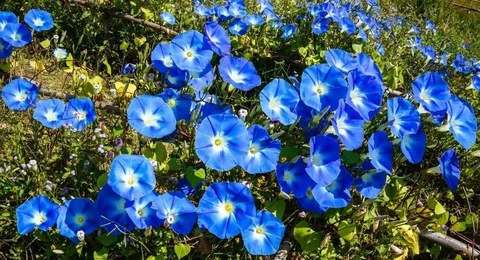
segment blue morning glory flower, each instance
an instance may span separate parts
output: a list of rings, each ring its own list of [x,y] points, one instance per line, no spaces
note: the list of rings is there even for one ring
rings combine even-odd
[[[232,16],[229,11],[227,7],[228,6],[222,6],[216,5],[213,7],[215,11],[215,15],[219,18],[220,21],[230,20],[232,17]]]
[[[387,133],[382,131],[373,133],[368,141],[368,149],[372,164],[377,170],[381,171],[385,171],[390,174],[392,173],[392,169],[393,145],[389,140]]]
[[[0,35],[1,37],[1,32],[4,30],[5,26],[9,23],[18,23],[18,19],[16,15],[13,13],[12,12],[0,11]]]
[[[232,16],[235,18],[242,18],[248,13],[244,4],[239,2],[240,3],[233,2],[228,8],[228,10],[231,16]]]
[[[1,38],[0,39],[0,60],[8,58],[12,54],[13,50],[13,46]]]
[[[177,90],[181,90],[187,83],[190,78],[190,73],[186,71],[175,68],[177,69],[172,69],[168,71],[166,75],[163,78],[166,83],[168,87],[173,88]],[[207,68],[211,65],[209,64],[208,63]]]
[[[53,19],[50,13],[47,12],[43,10],[37,9],[32,9],[27,12],[27,13],[24,18],[25,21],[33,30],[38,31],[47,31],[53,28],[54,24],[53,23]]]
[[[123,64],[121,71],[121,73],[125,75],[125,74],[129,74],[130,73],[135,74],[136,70],[136,65],[134,64],[128,63],[124,65]],[[65,53],[66,55],[66,50]]]
[[[227,171],[238,165],[247,155],[250,147],[249,138],[249,134],[243,122],[237,117],[233,115],[223,114],[214,114],[203,119],[198,128],[196,133],[195,148],[197,155],[205,164],[207,166],[218,171]]]
[[[368,36],[362,27],[359,26],[358,29],[357,38],[359,38],[363,40],[364,42],[368,42]]]
[[[360,115],[351,107],[342,100],[340,100],[339,105],[332,120],[332,125],[337,135],[345,146],[345,150],[353,150],[358,148],[362,146],[363,141],[364,137],[364,121]]]
[[[449,129],[452,133],[455,139],[467,150],[471,148],[476,142],[477,122],[474,112],[470,105],[465,101],[453,95],[448,103],[447,109]]]
[[[226,56],[230,55],[231,47],[231,43],[230,38],[226,30],[217,22],[206,22],[204,28],[205,36],[211,48],[214,52],[220,56]]]
[[[313,195],[313,191],[312,191],[316,184],[312,181],[313,182],[306,186],[307,190],[302,198],[298,198],[297,200],[299,207],[303,210],[316,214],[320,214],[326,211],[329,208],[321,207],[320,205],[317,201]]]
[[[452,66],[458,72],[466,74],[470,73],[472,69],[472,63],[467,60],[464,56],[459,53],[456,54],[456,59],[453,61]]]
[[[426,20],[426,27],[427,31],[431,31],[436,32],[437,30],[435,25],[432,21],[428,20]]]
[[[390,127],[391,131],[395,136],[400,137],[406,134],[415,134],[419,129],[421,124],[420,119],[420,115],[412,103],[405,99],[400,97],[395,97],[387,100],[388,114],[388,121],[391,122]]]
[[[178,69],[173,61],[172,56],[170,50],[170,44],[166,43],[159,43],[153,50],[151,54],[151,58],[153,66],[161,73],[166,75],[168,71]]]
[[[248,173],[253,174],[266,173],[275,170],[279,158],[281,143],[279,140],[273,140],[268,133],[266,129],[259,125],[252,125],[248,128],[248,132],[250,136],[250,145],[249,152],[244,159],[240,161],[239,165]]]
[[[146,195],[140,198],[133,201],[126,201],[124,206],[127,213],[129,217],[136,227],[140,229],[145,229],[149,227],[158,228],[163,224],[162,220],[157,216],[157,210],[153,208],[153,202],[157,197],[158,194],[155,192],[151,192]]]
[[[87,98],[76,98],[68,101],[65,111],[63,115],[63,119],[65,124],[71,124],[73,128],[78,131],[82,131],[83,130],[96,119],[95,107],[91,99]]]
[[[83,198],[73,199],[65,201],[63,205],[60,207],[59,214],[57,221],[57,226],[60,234],[67,237],[72,241],[76,243],[80,243],[77,237],[77,231],[83,231],[86,235],[90,234],[96,230],[100,227],[100,223],[97,215],[95,203],[91,199]]]
[[[271,255],[277,252],[279,248],[282,241],[285,230],[285,227],[282,221],[276,217],[271,213],[265,210],[259,210],[251,225],[246,229],[241,232],[243,241],[248,252],[253,255]]]
[[[345,74],[346,74],[353,70],[357,69],[358,66],[357,61],[351,54],[342,50],[338,49],[331,49],[325,52],[325,58],[328,64],[337,68]]]
[[[299,97],[298,93],[295,88],[283,79],[275,79],[268,83],[260,93],[260,102],[262,110],[272,121],[279,121],[284,125],[289,125],[295,122],[297,118],[297,114],[295,112],[296,107],[299,102]]]
[[[313,23],[311,27],[314,34],[319,35],[325,33],[329,30],[329,21],[323,17],[318,17]]]
[[[297,29],[295,25],[293,24],[286,24],[282,29],[283,32],[281,36],[282,39],[289,39],[293,37],[297,31]]]
[[[170,53],[174,62],[175,62],[176,66],[182,70],[193,72],[200,72],[204,71],[207,66],[210,62],[212,58],[213,53],[210,49],[210,47],[205,37],[198,31],[191,30],[178,35],[174,38],[172,40],[170,44]]]
[[[31,82],[23,78],[18,78],[13,80],[5,86],[2,90],[2,97],[5,104],[9,109],[22,111],[30,108],[34,106],[38,97],[38,87]]]
[[[226,106],[218,105],[210,103],[206,103],[202,105],[201,103],[198,103],[197,106],[201,106],[199,113],[199,115],[196,119],[196,121],[201,122],[207,117],[211,115],[218,114],[234,115],[233,114],[233,113],[230,106]]]
[[[422,54],[426,59],[428,61],[426,62],[435,60],[437,56],[437,54],[434,48],[430,46],[424,46],[422,50]]]
[[[353,178],[349,172],[341,165],[341,170],[336,179],[332,183],[327,186],[324,186],[320,184],[317,184],[312,191],[315,200],[319,203],[320,207],[327,208],[342,208],[347,206],[351,199],[351,195],[349,190],[353,183]]]
[[[408,45],[413,49],[411,50],[421,50],[423,45],[422,46],[422,41],[420,37],[419,36],[415,36],[413,39],[408,41]]]
[[[174,15],[169,12],[165,11],[163,11],[160,15],[160,17],[163,21],[167,23],[167,24],[174,25],[176,24],[176,20]]]
[[[208,65],[206,69],[206,70],[192,78],[188,83],[189,86],[195,89],[195,91],[200,91],[205,88],[210,87],[213,83],[215,76],[212,65]]]
[[[221,239],[225,239],[230,238],[238,234],[243,230],[247,229],[252,223],[256,215],[256,211],[253,197],[248,187],[241,183],[234,183],[221,182],[219,183],[214,183],[208,187],[200,201],[197,209],[199,226],[203,226],[210,232]]]
[[[448,65],[448,61],[447,52],[445,51],[443,51],[440,59],[440,63],[444,66],[446,67]]]
[[[413,134],[407,134],[402,137],[400,146],[403,153],[409,162],[416,164],[421,162],[426,149],[426,137],[425,133],[420,129],[417,133]]]
[[[241,19],[236,19],[231,22],[228,25],[230,33],[234,35],[242,36],[246,34],[248,30],[249,26],[248,24]]]
[[[255,14],[250,14],[245,17],[245,22],[250,25],[253,26],[259,26],[264,24],[265,22],[261,15]]]
[[[348,91],[347,84],[341,71],[335,67],[325,64],[318,64],[309,67],[303,71],[300,89],[300,95],[301,99],[306,105],[311,107],[318,111],[321,111],[330,106],[330,111],[336,110],[338,106],[338,101],[345,98]]]
[[[281,191],[287,194],[293,194],[295,198],[300,198],[304,197],[307,191],[308,187],[307,183],[313,183],[313,182],[307,173],[305,169],[308,165],[300,158],[293,163],[278,164],[276,168],[276,174],[278,182],[281,188]]]
[[[258,3],[260,7],[261,12],[268,10],[273,12],[274,6],[269,0],[257,0]]]
[[[382,86],[382,89],[384,89],[383,84],[383,78],[380,70],[376,63],[373,60],[369,55],[361,53],[357,53],[356,57],[358,65],[358,71],[366,75],[373,76],[377,78]]]
[[[361,116],[365,121],[371,120],[379,110],[382,102],[383,90],[381,82],[376,78],[372,76],[366,75],[358,71],[353,71],[348,74],[348,90],[346,99],[346,103],[356,110]]]
[[[24,235],[32,231],[37,228],[43,231],[47,231],[50,228],[56,223],[58,216],[59,206],[53,202],[43,195],[38,196],[30,199],[21,204],[16,210],[17,224],[17,229],[20,234]]]
[[[386,55],[385,54],[385,51],[383,45],[377,42],[375,42],[375,48],[378,54],[382,56]]]
[[[53,53],[53,55],[57,61],[65,60],[68,56],[68,54],[66,50],[62,48],[56,48]]]
[[[364,161],[362,165],[362,171],[367,171],[363,175],[359,176],[354,182],[354,185],[358,187],[355,188],[365,197],[369,199],[375,199],[380,193],[384,187],[386,183],[386,179],[387,173],[383,171],[376,171],[372,164],[368,161]]]
[[[447,102],[449,101],[451,96],[449,87],[446,81],[442,77],[435,73],[431,72],[427,72],[426,74],[420,76],[412,83],[412,87],[414,94],[415,100],[421,104],[428,112],[434,113],[446,110],[447,106]]]
[[[127,110],[128,123],[137,131],[141,134],[151,138],[161,138],[172,133],[176,128],[176,120],[175,115],[171,107],[168,105],[159,97],[148,95],[141,95],[132,100]]]
[[[338,142],[334,138],[327,136],[315,136],[310,139],[310,155],[306,169],[307,172],[311,179],[317,183],[324,186],[328,186],[336,179],[340,172],[340,168],[341,164],[340,159],[340,146]]]
[[[157,198],[153,200],[153,206],[157,211],[157,217],[164,223],[170,226],[174,232],[179,234],[186,235],[190,233],[197,219],[197,214],[195,206],[192,204],[184,194],[178,191],[172,192],[173,191],[157,196]]]
[[[356,31],[356,26],[354,22],[350,19],[347,17],[345,17],[341,19],[340,20],[338,23],[341,31],[346,33],[349,35],[354,34]]]
[[[43,126],[54,129],[61,127],[64,123],[62,117],[63,119],[63,114],[65,110],[65,105],[63,101],[58,99],[45,99],[38,102],[33,114],[33,118],[41,123]]]
[[[175,115],[176,121],[184,120],[189,123],[191,114],[191,112],[194,107],[194,104],[191,98],[190,94],[179,94],[179,91],[175,91],[174,89],[168,88],[170,89],[165,89],[162,93],[158,95],[172,110]]]
[[[248,91],[261,84],[261,78],[257,73],[255,67],[253,63],[243,58],[239,58],[231,56],[221,58],[220,63],[218,68],[221,76],[224,81],[228,83],[241,90]]]
[[[443,153],[440,159],[440,168],[442,175],[444,178],[448,186],[451,190],[455,190],[457,187],[459,183],[460,177],[460,173],[459,162],[454,150],[453,149],[449,149]]]
[[[201,4],[194,6],[194,13],[200,16],[205,17],[209,17],[210,15],[210,11],[205,5]]]
[[[149,160],[141,155],[127,155],[123,154],[116,157],[112,162],[107,184],[112,188],[112,190],[127,200],[134,200],[146,195],[154,189],[156,181],[152,166]]]
[[[26,45],[31,42],[32,38],[31,33],[26,25],[19,23],[9,23],[5,25],[3,30],[0,34],[0,38],[1,38],[10,44],[15,47],[22,47]]]
[[[112,190],[112,188],[107,184],[102,187],[102,188],[98,194],[95,203],[97,211],[98,218],[102,227],[109,233],[117,235],[130,231],[134,229],[135,225],[130,218],[126,211],[126,200],[118,194]]]
[[[474,74],[472,80],[472,84],[471,84],[473,88],[480,92],[480,75]],[[1,45],[1,41],[0,43]]]

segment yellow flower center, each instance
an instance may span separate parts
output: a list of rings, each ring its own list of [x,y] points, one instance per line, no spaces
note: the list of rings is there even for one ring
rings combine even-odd
[[[186,54],[187,57],[190,58],[193,56],[193,52],[191,51],[187,51]]]
[[[317,93],[321,95],[322,93],[323,95],[324,91],[323,87],[319,86],[318,88],[317,86],[317,90],[316,88]]]
[[[81,224],[85,221],[84,217],[82,216],[78,216],[77,218],[77,222]]]
[[[255,154],[257,151],[257,149],[256,148],[252,146],[253,147],[250,147],[249,151],[251,154]]]
[[[27,99],[27,95],[24,93],[22,93],[18,95],[18,100],[22,102],[26,100]]]
[[[174,107],[176,103],[174,99],[170,99],[168,102],[168,104],[170,107]]]
[[[46,221],[46,216],[45,215],[41,215],[39,221],[42,223]]]
[[[139,216],[143,216],[144,214],[144,213],[143,209],[141,209],[137,211],[137,213]]]
[[[217,146],[221,146],[223,142],[222,141],[220,138],[217,138],[214,140],[214,144]]]
[[[312,197],[313,195],[313,193],[311,189],[308,189],[306,193],[307,197]]]
[[[224,209],[225,207],[225,211],[228,213],[231,213],[233,210],[233,205],[229,203],[227,203],[226,205],[225,203]]]
[[[264,233],[264,229],[262,227],[258,227],[255,229],[255,233],[259,235]]]
[[[291,174],[289,172],[285,172],[284,175],[284,180],[288,182],[289,181],[291,180]]]

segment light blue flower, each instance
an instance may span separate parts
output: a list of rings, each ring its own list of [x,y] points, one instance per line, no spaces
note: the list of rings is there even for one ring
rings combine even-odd
[[[393,151],[393,144],[389,141],[388,136],[386,132],[381,131],[376,133],[372,134],[368,141],[368,149],[371,160],[371,162],[376,169],[380,171],[385,171],[390,174],[392,173],[392,169],[393,165],[392,163]]]
[[[176,20],[174,15],[169,12],[165,11],[163,11],[160,15],[160,17],[163,21],[167,23],[167,24],[174,25],[176,24]]]
[[[477,130],[477,120],[473,110],[471,106],[464,100],[453,95],[452,96],[447,106],[448,121],[449,129],[452,133],[455,139],[467,150],[471,148],[476,142]]]
[[[197,214],[195,206],[192,204],[184,194],[178,191],[170,192],[157,196],[157,198],[153,200],[153,206],[157,211],[157,216],[161,222],[171,227],[174,232],[184,235],[188,235],[191,231],[193,227],[197,220]]]
[[[24,235],[32,231],[37,228],[43,231],[46,231],[53,226],[56,222],[58,217],[59,212],[59,206],[53,202],[43,195],[38,196],[30,199],[21,204],[16,210],[17,224],[17,229],[20,234]]]
[[[340,168],[341,164],[340,159],[340,146],[338,142],[333,138],[329,136],[315,136],[310,139],[310,155],[306,169],[307,172],[311,179],[317,183],[323,186],[328,186],[336,179],[340,172]]]
[[[357,69],[358,66],[357,61],[351,54],[347,52],[340,49],[331,49],[325,52],[325,58],[328,64],[337,68],[341,71],[346,75],[347,74],[351,71]]]
[[[336,134],[340,139],[345,146],[345,150],[353,150],[361,147],[364,139],[364,121],[358,113],[351,107],[342,100],[340,100],[339,105],[331,122]]]
[[[204,30],[205,36],[211,48],[214,52],[220,56],[226,56],[230,55],[231,47],[231,43],[230,38],[226,30],[217,22],[207,22],[204,26]]]
[[[0,11],[0,34],[1,36],[1,32],[4,30],[5,26],[9,23],[18,23],[18,19],[16,15],[14,13],[5,11]]]
[[[80,131],[84,130],[87,126],[93,122],[96,118],[95,108],[93,102],[88,98],[76,98],[68,101],[65,111],[63,115],[63,119],[65,124],[71,124],[73,129]]]
[[[76,243],[80,242],[77,237],[77,231],[83,231],[87,235],[92,233],[100,227],[100,223],[97,215],[95,203],[91,199],[83,198],[78,199],[73,199],[65,201],[63,205],[60,207],[59,214],[57,221],[57,226],[60,234],[67,237],[72,241]]]
[[[260,15],[256,14],[250,14],[245,17],[246,24],[247,23],[252,26],[259,26],[264,24],[265,22],[264,20]]]
[[[297,117],[295,110],[299,101],[299,97],[298,93],[295,88],[283,79],[275,79],[268,83],[260,93],[260,104],[263,112],[273,121],[279,121],[284,125],[291,125],[296,121]]]
[[[319,203],[320,207],[325,208],[342,208],[347,206],[351,199],[351,195],[349,190],[351,187],[353,182],[353,178],[349,172],[342,166],[337,178],[333,182],[327,186],[323,186],[322,184],[317,184],[312,191],[315,200]]]
[[[177,121],[184,120],[188,123],[190,121],[191,113],[194,107],[194,104],[191,98],[190,94],[180,94],[180,92],[170,88],[169,89],[165,89],[162,93],[158,95],[172,110],[174,113]]]
[[[149,227],[158,228],[163,224],[162,220],[157,216],[157,210],[153,208],[153,202],[157,197],[157,193],[153,191],[142,197],[133,201],[126,201],[125,206],[125,210],[130,218],[137,228],[141,229],[145,229]]]
[[[1,38],[0,39],[0,60],[8,58],[13,52],[13,46]]]
[[[388,114],[388,120],[390,123],[390,128],[392,133],[396,136],[401,137],[406,134],[415,134],[419,129],[421,124],[420,119],[420,115],[412,103],[405,99],[400,97],[395,97],[387,100]]]
[[[207,41],[205,37],[198,31],[191,30],[180,34],[173,38],[170,44],[170,53],[174,62],[175,62],[176,66],[182,70],[193,72],[200,72],[204,71],[207,66],[210,62],[213,54]]]
[[[53,23],[53,19],[50,13],[47,12],[43,10],[37,9],[32,9],[27,12],[27,13],[24,18],[25,21],[33,30],[38,31],[47,31],[53,28],[54,24]]]
[[[278,182],[281,188],[281,191],[287,194],[293,194],[297,198],[303,198],[305,195],[309,186],[306,184],[312,183],[312,188],[315,184],[307,173],[305,169],[308,165],[300,158],[293,163],[278,164],[276,168],[276,174]]]
[[[236,19],[231,22],[228,25],[230,33],[234,35],[242,36],[246,34],[248,30],[249,26],[248,24],[241,19]]]
[[[259,125],[252,125],[248,128],[248,132],[250,136],[250,144],[249,153],[240,161],[239,165],[247,172],[251,174],[257,174],[266,173],[275,170],[279,158],[281,143],[279,140],[273,140],[268,133],[266,129]]]
[[[8,83],[2,90],[2,97],[5,104],[9,109],[22,111],[30,108],[34,106],[38,97],[38,87],[31,82],[23,78],[17,78]]]
[[[241,90],[248,91],[260,85],[261,83],[261,79],[257,72],[253,63],[243,58],[239,58],[231,56],[221,58],[218,69],[221,76],[224,81],[230,84],[234,87]]]
[[[377,171],[369,161],[364,161],[362,165],[362,171],[365,172],[354,181],[354,185],[358,187],[355,188],[365,197],[369,199],[375,199],[383,189],[386,183],[386,179],[387,173],[383,171]]]
[[[444,178],[448,186],[451,190],[455,190],[457,187],[459,183],[460,179],[460,173],[459,162],[454,150],[453,149],[449,149],[443,153],[440,159],[440,163],[439,167],[440,167],[442,175]]]
[[[26,45],[31,42],[32,38],[31,33],[26,25],[19,23],[9,23],[5,25],[3,30],[0,34],[0,38],[1,38],[10,44],[15,47],[22,47]]]
[[[56,61],[65,60],[68,56],[68,54],[66,50],[62,48],[56,48],[54,51],[53,56],[54,54],[54,57],[58,60]]]
[[[282,241],[285,230],[285,227],[282,221],[276,217],[271,213],[265,210],[260,210],[262,211],[258,211],[251,225],[246,229],[241,232],[243,241],[248,252],[253,255],[271,255],[277,252],[279,248]]]
[[[281,36],[282,39],[289,39],[293,37],[297,31],[297,27],[293,24],[288,24],[284,26],[283,26],[282,30],[283,32]]]
[[[365,121],[368,121],[374,118],[374,117],[378,112],[382,102],[383,92],[383,88],[381,82],[376,78],[372,76],[366,75],[358,71],[353,71],[348,74],[348,90],[346,99],[346,103],[356,110],[361,116]]]
[[[61,127],[64,123],[63,119],[63,115],[65,111],[65,105],[63,101],[58,99],[45,99],[38,102],[33,114],[33,118],[41,123],[43,126],[54,129]]]
[[[105,184],[100,191],[97,196],[95,203],[99,220],[102,228],[106,230],[107,232],[115,235],[119,235],[125,233],[134,229],[135,225],[130,218],[126,211],[126,200],[121,196],[112,190],[112,188],[107,184]]]
[[[426,137],[425,133],[420,129],[417,133],[413,134],[407,134],[402,137],[400,146],[403,154],[404,154],[408,161],[414,164],[417,164],[421,162],[426,149]]]

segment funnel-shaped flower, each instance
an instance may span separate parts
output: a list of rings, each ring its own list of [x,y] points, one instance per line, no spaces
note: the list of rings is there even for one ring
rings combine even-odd
[[[459,183],[460,177],[460,173],[459,162],[454,150],[450,149],[445,152],[442,155],[440,159],[440,167],[442,175],[444,178],[448,186],[451,190],[455,190],[457,187]]]
[[[266,129],[259,125],[252,125],[248,128],[248,132],[250,136],[250,145],[249,152],[245,158],[240,161],[240,166],[247,172],[251,174],[255,174],[266,173],[275,170],[279,158],[281,143],[279,140],[273,140],[268,133]]]
[[[177,35],[171,42],[170,46],[172,58],[179,69],[192,72],[202,72],[207,66],[209,64],[213,54],[207,41],[205,37],[198,31],[191,30],[184,33]]]
[[[425,133],[420,129],[416,134],[409,134],[405,135],[401,138],[401,142],[400,146],[403,153],[409,162],[416,164],[421,162],[426,149],[426,137]]]
[[[431,72],[427,72],[427,73],[418,77],[412,84],[415,100],[421,104],[427,111],[433,113],[441,111],[445,111],[447,107],[447,103],[450,99],[450,95],[451,96],[449,87],[446,81],[442,77],[435,73]]]
[[[311,179],[307,173],[305,169],[307,165],[301,158],[294,163],[278,164],[276,168],[276,173],[277,179],[281,188],[281,191],[287,194],[293,194],[297,198],[303,198],[307,191],[308,187],[307,183],[314,183]]]
[[[80,98],[76,99],[72,99],[68,101],[66,109],[63,115],[63,119],[65,124],[71,124],[74,129],[78,131],[82,131],[83,130],[96,119],[95,107],[91,99],[87,98]]]
[[[1,32],[0,33],[0,38],[1,38],[10,44],[15,47],[22,47],[26,45],[31,42],[32,38],[31,33],[27,26],[23,24],[19,23],[7,23],[4,27],[3,31]]]
[[[186,122],[190,122],[191,112],[194,107],[194,104],[189,94],[179,94],[179,92],[169,88],[170,89],[165,89],[162,93],[158,95],[168,106],[170,106],[175,115],[176,121],[185,120]]]
[[[345,150],[353,150],[358,148],[362,145],[364,137],[364,121],[358,113],[357,111],[356,111],[342,100],[340,100],[338,109],[336,111],[334,117],[331,122],[336,134],[340,139],[345,146]]]
[[[157,197],[158,194],[155,192],[150,192],[150,193],[140,198],[133,201],[127,201],[125,204],[125,210],[130,218],[137,228],[141,229],[145,229],[149,227],[158,228],[163,224],[162,220],[157,216],[157,210],[153,209],[153,202]]]
[[[27,12],[27,13],[24,18],[25,21],[33,30],[38,31],[46,31],[52,29],[54,24],[53,23],[53,19],[50,13],[47,12],[43,10],[37,9],[32,9]]]
[[[240,183],[232,183],[222,182],[220,183],[214,183],[208,187],[200,201],[197,209],[199,226],[204,226],[213,234],[219,238],[224,239],[232,237],[236,235],[250,226],[255,218],[256,211],[253,197],[248,187]]]
[[[167,24],[174,25],[176,24],[176,20],[174,15],[169,12],[165,11],[163,11],[160,15],[160,17],[163,21],[167,23]]]
[[[264,89],[260,92],[260,102],[263,112],[273,121],[279,121],[284,125],[289,125],[295,122],[297,118],[297,114],[295,112],[296,107],[299,102],[299,97],[297,92],[294,87],[282,79],[274,79],[273,81],[266,85]]]
[[[39,195],[26,201],[22,204],[16,209],[17,225],[17,229],[20,234],[24,235],[32,231],[37,228],[43,231],[47,231],[50,228],[56,223],[58,215],[59,206],[53,202],[43,195]]]
[[[340,172],[340,168],[341,164],[340,159],[340,146],[338,142],[334,138],[327,136],[315,136],[310,139],[310,155],[308,163],[306,170],[311,179],[317,183],[323,186],[327,186],[333,182],[336,179]]]
[[[8,58],[12,54],[13,50],[13,46],[1,38],[0,39],[0,60]]]
[[[97,196],[96,203],[95,201],[99,222],[100,220],[101,227],[105,229],[109,233],[117,235],[133,230],[135,225],[130,218],[126,211],[126,200],[115,192],[112,189],[108,184],[105,184],[100,191]]]
[[[141,95],[132,100],[127,110],[128,123],[137,131],[141,134],[151,138],[161,138],[173,132],[176,128],[176,120],[175,115],[171,107],[168,105],[159,97],[147,95]]]
[[[334,182],[333,182],[327,186],[317,184],[312,191],[315,199],[323,208],[342,208],[347,206],[351,199],[351,195],[349,190],[353,182],[353,178],[349,172],[342,166],[340,173]]]
[[[90,234],[96,230],[100,227],[100,223],[97,214],[95,205],[93,201],[89,199],[83,198],[78,199],[73,199],[65,201],[63,205],[60,207],[59,214],[57,221],[57,227],[62,235],[67,237],[74,242],[78,244],[77,231],[83,231],[86,235]]]
[[[241,19],[236,19],[231,22],[228,25],[230,33],[234,35],[242,36],[246,34],[248,30],[249,26],[248,24]]]
[[[455,139],[467,150],[471,148],[476,142],[477,122],[474,112],[470,105],[464,100],[453,95],[448,104],[447,109],[449,129],[452,133]]]
[[[356,188],[362,195],[369,199],[373,199],[377,197],[384,187],[386,183],[386,177],[387,173],[383,171],[377,171],[373,166],[370,161],[364,161],[362,165],[362,169],[365,173],[357,178],[353,184],[357,186]]]
[[[18,20],[17,16],[13,13],[12,12],[0,11],[0,33],[4,30],[5,26],[9,23],[18,23]]]
[[[420,119],[420,115],[412,103],[405,99],[400,97],[395,97],[387,100],[388,112],[388,121],[391,122],[390,127],[393,134],[397,136],[401,137],[406,134],[415,134],[419,129],[421,124]]]
[[[223,57],[220,61],[218,69],[221,76],[224,81],[228,83],[241,90],[248,91],[261,84],[261,78],[257,73],[254,64],[246,59],[229,56],[230,57]]]
[[[371,162],[376,169],[380,171],[385,171],[390,174],[392,173],[392,169],[393,165],[392,163],[393,151],[393,144],[389,140],[388,136],[386,132],[381,131],[376,133],[372,134],[368,142],[368,147],[369,153],[371,160]]]
[[[61,127],[64,123],[62,118],[65,110],[65,106],[64,102],[58,99],[45,99],[38,102],[33,114],[33,118],[38,121],[44,126],[46,127],[55,129]]]
[[[189,234],[197,220],[197,213],[195,207],[184,194],[178,191],[170,192],[157,196],[157,198],[153,200],[153,206],[157,211],[157,217],[162,221],[160,222],[170,226],[174,232],[185,235]]]
[[[170,70],[170,71],[178,69],[173,60],[172,57],[170,50],[170,44],[168,43],[159,43],[153,50],[151,54],[151,60],[153,65],[160,73],[165,74]]]
[[[375,77],[366,75],[358,71],[353,71],[348,74],[348,91],[346,99],[346,103],[356,110],[362,117],[366,122],[372,119],[378,111],[382,101],[383,89],[380,81]]]
[[[2,97],[5,104],[9,109],[16,110],[26,110],[35,105],[38,97],[38,87],[34,84],[27,80],[22,78],[17,78],[19,79],[15,79],[6,85],[2,90]]]
[[[217,22],[206,22],[204,28],[205,36],[211,48],[214,52],[220,56],[226,56],[230,55],[231,47],[231,43],[230,38],[226,30]]]
[[[373,60],[369,55],[361,53],[358,53],[356,57],[357,62],[358,64],[358,68],[357,66],[358,71],[366,75],[373,76],[379,80],[379,83],[382,85],[382,89],[384,89],[383,82],[383,78],[380,70],[376,63]]]
[[[277,252],[279,248],[281,242],[285,231],[285,227],[282,221],[276,217],[271,213],[265,210],[259,210],[251,225],[246,229],[241,232],[243,241],[248,252],[253,255],[271,255]]]

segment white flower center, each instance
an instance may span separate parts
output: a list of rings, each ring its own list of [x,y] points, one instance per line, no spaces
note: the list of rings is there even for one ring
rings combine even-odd
[[[159,116],[155,115],[150,112],[146,113],[140,118],[144,121],[145,125],[150,127],[153,126],[157,126],[158,124],[158,122],[157,122],[160,118]]]
[[[135,173],[133,169],[129,168],[128,169],[127,168],[124,176],[123,179],[126,185],[131,187],[132,186],[136,185],[138,182],[138,177],[140,177],[136,174]]]
[[[21,93],[17,93],[16,98],[18,101],[23,102],[27,99],[27,94],[23,92],[19,92]]]
[[[166,221],[169,225],[170,224],[174,223],[175,219],[173,215],[168,215],[166,219]]]
[[[173,61],[171,57],[169,55],[167,58],[166,56],[164,60],[163,61],[164,65],[167,67],[172,67],[173,65]],[[187,54],[188,56],[188,53]]]
[[[73,113],[77,120],[77,121],[81,121],[86,119],[86,112],[84,111],[77,111],[79,112],[75,112]]]
[[[34,213],[34,218],[33,216],[32,222],[36,225],[40,225],[46,221],[47,219],[44,213],[42,212],[38,212],[38,211]]]
[[[41,20],[43,19],[37,18],[32,22],[36,25],[34,26],[38,26],[39,27],[44,25],[45,21]]]
[[[45,113],[45,117],[49,122],[56,121],[57,119],[57,113],[56,113],[52,110],[48,110],[46,114]]]
[[[241,74],[240,75],[238,71],[231,71],[231,73],[229,75],[232,80],[237,83],[243,83],[245,79],[245,76]]]

